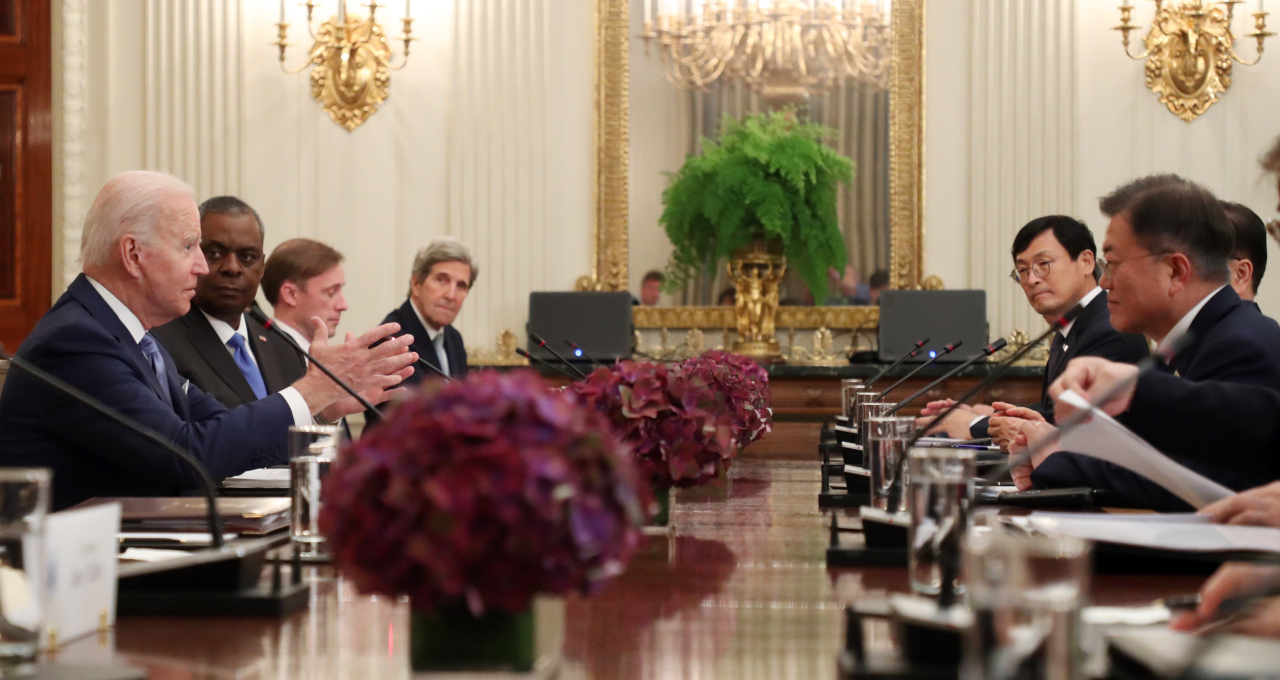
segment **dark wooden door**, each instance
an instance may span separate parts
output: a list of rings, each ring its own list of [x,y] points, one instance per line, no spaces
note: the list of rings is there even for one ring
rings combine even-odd
[[[51,304],[52,170],[51,43],[50,0],[0,0],[0,342],[12,353]]]

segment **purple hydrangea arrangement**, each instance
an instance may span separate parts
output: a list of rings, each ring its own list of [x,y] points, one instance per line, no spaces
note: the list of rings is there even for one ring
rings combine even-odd
[[[364,592],[409,597],[414,610],[427,611],[464,602],[475,616],[491,610],[523,611],[536,593],[594,592],[624,568],[638,546],[648,495],[628,454],[603,415],[578,405],[530,371],[506,373],[472,372],[464,382],[431,384],[393,409],[385,422],[344,448],[325,483],[320,527],[332,545],[335,565]]]
[[[753,360],[745,356],[719,350],[711,350],[682,362],[681,367],[688,374],[699,377],[720,391],[726,397],[730,411],[734,414],[739,447],[744,447],[770,431],[772,422],[771,395],[766,370]]]
[[[734,420],[726,407],[726,397],[703,377],[689,374],[678,366],[627,360],[608,368],[599,368],[585,379],[572,384],[568,389],[581,403],[606,415],[625,444],[629,445],[642,475],[647,476],[655,490],[700,485],[727,471],[738,450]]]

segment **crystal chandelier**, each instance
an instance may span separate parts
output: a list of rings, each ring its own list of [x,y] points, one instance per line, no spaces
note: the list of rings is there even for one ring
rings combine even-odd
[[[722,77],[743,80],[772,105],[805,101],[812,94],[830,90],[840,79],[853,78],[885,88],[891,59],[890,0],[644,0],[644,37],[647,50],[656,43],[667,80],[682,88],[703,90]]]

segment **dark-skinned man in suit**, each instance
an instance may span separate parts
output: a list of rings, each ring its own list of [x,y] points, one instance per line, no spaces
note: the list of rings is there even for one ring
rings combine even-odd
[[[201,223],[201,246],[210,271],[198,278],[191,312],[152,331],[164,344],[173,358],[177,372],[229,408],[254,401],[284,389],[306,372],[306,365],[295,351],[279,338],[245,315],[245,311],[253,302],[263,275],[266,257],[263,251],[264,228],[258,213],[240,199],[230,196],[218,196],[205,201],[199,208]]]

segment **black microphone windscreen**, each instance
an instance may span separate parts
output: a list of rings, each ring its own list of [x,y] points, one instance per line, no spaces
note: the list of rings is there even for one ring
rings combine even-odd
[[[989,355],[999,351],[1007,346],[1007,342],[1004,338],[1000,338],[986,347],[986,353]]]

